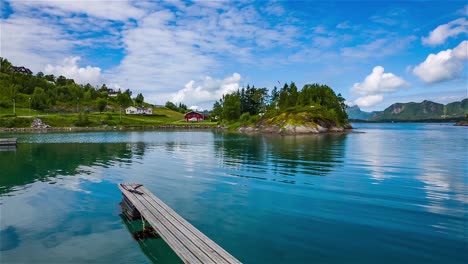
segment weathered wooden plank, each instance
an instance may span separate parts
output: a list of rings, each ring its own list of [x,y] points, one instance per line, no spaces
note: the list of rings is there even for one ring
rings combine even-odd
[[[145,189],[141,189],[144,195],[137,195],[141,202],[144,199],[149,208],[159,220],[163,218],[166,220],[167,227],[175,233],[180,234],[179,238],[184,244],[188,245],[191,251],[198,256],[200,253],[200,256],[203,260],[204,263],[229,263],[214,249],[207,245],[206,241],[205,241],[194,235],[192,231],[185,226],[180,224],[173,216],[169,214],[158,205],[154,203],[154,200],[149,197]],[[194,229],[193,225],[191,229]]]
[[[160,223],[176,237],[187,249],[203,263],[216,263],[216,260],[213,259],[201,249],[197,246],[195,241],[193,241],[183,233],[166,217],[158,211],[151,207],[153,206],[143,197],[148,196],[145,194],[141,195],[135,194],[135,196],[141,203],[145,205],[148,210],[158,219]]]
[[[196,241],[199,246],[209,254],[213,254],[216,260],[216,263],[241,263],[221,247],[197,229],[168,206],[148,190],[143,186],[138,189],[148,195],[150,204],[157,210],[164,210],[163,214],[167,214],[171,217],[174,224],[178,226],[181,232],[189,236],[192,240]],[[131,184],[132,187],[138,186],[135,184]]]
[[[133,204],[143,216],[153,227],[175,252],[185,263],[241,263],[235,258],[193,226],[148,190],[146,188],[135,183],[127,183],[118,186],[122,192]],[[128,191],[135,189],[138,185],[137,193]]]
[[[136,194],[131,193],[127,191],[123,190],[123,192],[126,196],[138,209],[143,216],[151,225],[155,230],[174,251],[181,259],[185,263],[204,263],[194,255],[186,246],[181,243],[175,234],[174,234],[161,223],[151,212],[151,211],[145,208],[146,206],[137,199]]]

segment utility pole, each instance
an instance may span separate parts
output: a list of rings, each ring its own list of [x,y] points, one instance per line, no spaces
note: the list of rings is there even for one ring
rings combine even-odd
[[[31,97],[29,97],[29,116],[31,116]]]

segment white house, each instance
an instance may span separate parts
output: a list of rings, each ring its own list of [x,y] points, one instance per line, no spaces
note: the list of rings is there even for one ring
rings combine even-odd
[[[143,107],[139,107],[131,106],[125,109],[126,114],[141,114],[152,115],[152,108],[150,107],[147,108]]]

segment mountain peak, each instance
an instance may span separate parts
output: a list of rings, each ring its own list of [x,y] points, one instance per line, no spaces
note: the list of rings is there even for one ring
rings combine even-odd
[[[374,121],[410,121],[433,120],[438,120],[443,121],[449,119],[454,119],[463,118],[468,112],[468,98],[466,98],[461,101],[450,103],[446,105],[427,100],[425,100],[420,103],[411,102],[405,103],[395,103],[386,108],[384,111],[376,112],[369,112],[361,111],[359,107],[354,106],[347,109],[347,112],[350,119],[354,119]]]

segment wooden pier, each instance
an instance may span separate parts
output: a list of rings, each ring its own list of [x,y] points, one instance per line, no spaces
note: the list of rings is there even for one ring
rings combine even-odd
[[[193,226],[143,186],[135,183],[123,183],[118,185],[123,194],[133,205],[140,213],[143,217],[174,251],[181,259],[185,263],[242,263],[235,258]]]
[[[17,139],[15,138],[0,138],[0,147],[3,146],[16,146],[17,142]]]

